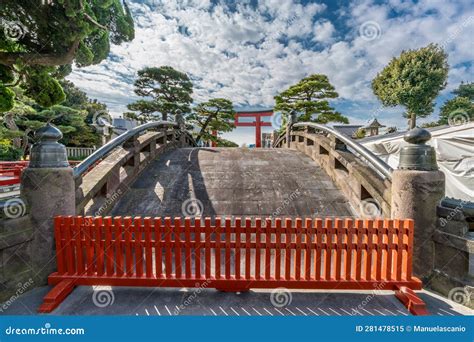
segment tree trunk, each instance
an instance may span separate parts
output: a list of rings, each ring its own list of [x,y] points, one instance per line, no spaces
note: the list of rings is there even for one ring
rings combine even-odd
[[[410,129],[412,129],[416,128],[416,115],[415,113],[411,113],[410,116]]]
[[[21,147],[23,152],[23,157],[26,157],[28,146],[29,141],[28,136],[28,135],[31,131],[30,129],[26,129],[25,132],[23,140],[23,143]]]
[[[18,52],[0,52],[0,64],[10,66],[20,62],[26,65],[31,65],[54,66],[70,64],[74,59],[81,40],[77,38],[77,40],[73,42],[69,50],[62,54],[56,54],[36,52],[32,53]]]
[[[4,117],[4,121],[6,125],[7,128],[12,131],[19,131],[19,129],[14,120],[13,115],[14,114],[7,113]],[[21,148],[21,138],[17,137],[19,138],[13,138],[12,141],[14,147],[17,148]]]
[[[214,115],[209,115],[200,131],[196,139],[196,143],[199,143],[200,140],[205,131],[211,120],[212,119],[214,118]]]

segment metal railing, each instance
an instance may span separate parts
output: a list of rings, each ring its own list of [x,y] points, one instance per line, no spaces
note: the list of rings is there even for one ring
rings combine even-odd
[[[95,147],[66,147],[66,150],[68,158],[82,158],[87,157],[93,153],[96,149]]]
[[[88,169],[94,165],[112,151],[116,148],[120,146],[131,138],[141,133],[150,129],[163,128],[178,128],[179,126],[176,122],[162,121],[155,121],[157,122],[152,122],[141,125],[123,133],[98,149],[88,157],[80,163],[73,169],[74,173],[74,177],[77,178],[84,174]]]
[[[391,181],[393,169],[386,163],[381,159],[365,147],[334,129],[320,124],[309,122],[300,122],[292,125],[292,128],[307,127],[311,127],[324,132],[330,134],[334,136],[339,140],[348,146],[359,155],[364,159],[379,172]],[[286,133],[282,133],[275,143],[274,146],[278,145],[285,136]]]

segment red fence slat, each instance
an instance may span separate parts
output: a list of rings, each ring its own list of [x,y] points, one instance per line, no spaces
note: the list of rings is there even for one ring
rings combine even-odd
[[[145,255],[146,275],[147,277],[151,277],[153,276],[152,261],[152,248],[151,227],[151,218],[149,217],[145,217],[144,220],[145,243]]]
[[[115,271],[118,277],[122,276],[124,273],[123,259],[124,255],[123,247],[122,243],[123,239],[122,230],[122,221],[121,217],[115,217],[114,220],[114,246],[116,258],[116,269]]]

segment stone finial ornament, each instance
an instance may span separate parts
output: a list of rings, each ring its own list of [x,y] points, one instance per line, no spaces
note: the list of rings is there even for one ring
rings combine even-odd
[[[33,146],[31,150],[29,168],[56,168],[69,167],[69,163],[67,157],[66,147],[62,144],[57,142],[63,137],[63,135],[60,130],[49,123],[47,125],[39,129],[35,133],[35,137],[37,141]]]
[[[416,128],[408,131],[404,136],[404,140],[410,144],[401,148],[400,154],[399,169],[411,170],[430,171],[438,170],[435,151],[433,147],[425,144],[431,139],[431,135],[428,130],[421,128]]]

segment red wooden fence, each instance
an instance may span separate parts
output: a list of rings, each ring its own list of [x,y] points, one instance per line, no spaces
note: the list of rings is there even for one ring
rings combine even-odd
[[[225,291],[245,291],[251,288],[268,288],[283,287],[297,289],[380,289],[397,291],[398,298],[410,305],[413,313],[423,313],[423,304],[410,289],[421,289],[421,282],[412,273],[413,221],[409,220],[295,219],[276,220],[216,218],[213,223],[210,219],[150,218],[112,217],[56,217],[55,222],[55,232],[58,270],[49,276],[49,283],[58,285],[45,298],[45,302],[40,308],[41,312],[51,312],[76,285],[149,286],[174,287],[195,287],[203,285]]]
[[[18,161],[14,162],[0,162],[0,177],[4,177],[8,179],[0,180],[0,186],[8,186],[20,184],[21,180],[21,174],[23,170],[29,165],[29,161]],[[79,161],[69,161],[70,166],[73,167],[81,162]]]
[[[17,162],[0,162],[0,177],[5,177],[6,179],[0,180],[0,186],[6,186],[15,185],[20,183],[20,178],[22,170],[28,166],[28,162],[24,161],[19,161]]]

